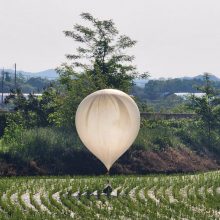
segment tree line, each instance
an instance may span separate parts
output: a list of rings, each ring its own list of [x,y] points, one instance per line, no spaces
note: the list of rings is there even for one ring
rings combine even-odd
[[[0,81],[0,93],[4,92],[5,93],[10,93],[11,91],[15,91],[16,88],[18,88],[24,93],[40,93],[45,89],[51,84],[55,82],[56,81],[52,81],[45,78],[37,77],[31,77],[27,78],[20,73],[17,74],[16,79],[16,83],[15,80],[14,74],[13,74],[9,72],[1,70]]]

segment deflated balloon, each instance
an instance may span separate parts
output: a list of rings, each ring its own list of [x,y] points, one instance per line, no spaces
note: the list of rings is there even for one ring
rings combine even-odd
[[[77,109],[75,122],[76,124],[76,128],[80,138],[84,144],[106,167],[109,170],[115,161],[130,147],[137,136],[139,130],[140,124],[140,113],[138,108],[136,104],[132,98],[128,95],[120,90],[110,89],[103,89],[95,92],[87,96],[80,104]]]

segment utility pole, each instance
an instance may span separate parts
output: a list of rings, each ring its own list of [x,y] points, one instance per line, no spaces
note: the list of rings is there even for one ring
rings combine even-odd
[[[15,64],[15,91],[17,88],[17,79],[16,66],[16,62]]]
[[[4,92],[3,93],[4,87],[4,69],[3,67],[2,74],[2,79],[1,86],[2,92],[1,103],[3,106],[4,98],[3,94]]]

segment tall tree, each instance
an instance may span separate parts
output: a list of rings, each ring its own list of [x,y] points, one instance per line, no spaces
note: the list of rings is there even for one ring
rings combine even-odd
[[[211,136],[212,138],[212,133],[213,129],[215,129],[219,127],[220,121],[220,116],[219,118],[220,110],[220,104],[219,91],[213,87],[212,82],[210,79],[210,74],[208,73],[204,73],[203,78],[204,82],[204,86],[197,87],[197,90],[204,93],[204,95],[200,97],[193,95],[190,98],[190,100],[189,107],[194,110],[197,114],[200,121],[201,121],[202,129],[205,129],[206,132],[205,132],[208,138],[208,147],[211,147],[212,143]]]
[[[95,83],[98,88],[106,88],[107,87],[120,89],[128,92],[132,83],[132,81],[138,74],[136,68],[132,63],[134,56],[126,54],[126,49],[133,47],[136,43],[136,41],[125,35],[120,35],[112,20],[101,20],[94,18],[91,14],[87,13],[82,13],[81,16],[82,19],[89,24],[88,26],[77,24],[74,25],[73,30],[64,31],[65,35],[73,39],[80,46],[76,49],[76,53],[66,55],[67,59],[73,61],[71,67],[77,72],[81,71],[83,73],[88,75]],[[101,79],[102,83],[98,80],[98,84],[96,80]],[[60,71],[62,76],[63,71]]]
[[[64,31],[64,34],[68,37],[73,39],[79,45],[74,54],[70,54],[66,55],[67,59],[71,61],[70,66],[66,63],[57,69],[60,75],[60,80],[62,87],[60,91],[61,99],[57,100],[59,108],[55,113],[51,115],[51,118],[59,124],[67,124],[71,123],[73,126],[75,112],[79,103],[85,96],[94,91],[106,88],[112,88],[119,89],[128,93],[129,93],[135,77],[146,77],[147,74],[138,75],[136,67],[132,63],[134,56],[128,55],[126,52],[127,49],[133,47],[136,43],[136,41],[125,35],[120,35],[112,20],[100,20],[87,13],[82,13],[81,18],[86,22],[88,22],[88,26],[85,25],[75,24],[72,30]]]

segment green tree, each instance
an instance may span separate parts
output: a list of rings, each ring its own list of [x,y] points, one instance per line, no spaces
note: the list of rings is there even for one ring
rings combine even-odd
[[[67,59],[71,60],[71,66],[66,63],[57,69],[60,75],[60,81],[62,86],[60,90],[60,99],[57,99],[58,106],[60,106],[56,112],[49,117],[60,125],[65,124],[65,125],[70,124],[74,127],[74,116],[78,105],[83,98],[90,93],[97,90],[107,88],[112,88],[119,89],[125,92],[129,93],[135,77],[138,77],[137,69],[132,63],[134,56],[126,54],[126,49],[133,47],[136,43],[136,41],[125,35],[120,35],[112,20],[100,20],[87,13],[82,13],[81,18],[86,22],[88,22],[88,26],[75,24],[73,30],[64,32],[66,36],[71,38],[80,46],[76,49],[76,53],[66,55]],[[147,77],[146,73],[139,77]]]
[[[25,98],[20,88],[15,91],[12,90],[9,96],[6,97],[5,101],[6,105],[10,103],[13,107],[13,109],[16,113],[20,114],[21,117],[23,117],[23,127],[29,128],[38,127],[44,127],[49,125],[50,124],[48,118],[50,113],[54,112],[54,108],[56,107],[54,104],[54,100],[56,96],[56,91],[53,87],[49,87],[48,89],[43,92],[42,96],[37,96],[33,94],[30,93],[27,98]],[[9,127],[10,123],[8,123]]]
[[[197,87],[198,91],[205,93],[204,94],[204,95],[200,97],[193,95],[188,99],[190,100],[189,107],[192,109],[197,113],[199,121],[200,119],[202,127],[202,129],[205,129],[208,139],[208,147],[211,147],[212,143],[212,131],[217,128],[219,128],[220,119],[219,115],[220,111],[220,104],[219,91],[213,87],[212,82],[210,79],[210,74],[208,73],[204,73],[203,78],[204,82],[205,82],[204,86]]]
[[[75,54],[69,54],[65,56],[69,59],[73,60],[72,67],[81,69],[84,74],[86,73],[96,81],[100,76],[102,80],[102,85],[97,85],[100,89],[104,86],[106,87],[117,88],[122,90],[128,92],[132,84],[132,80],[137,76],[137,71],[135,66],[131,64],[135,57],[127,54],[126,53],[126,49],[133,47],[136,43],[136,41],[125,35],[120,35],[112,20],[99,20],[95,18],[89,13],[82,13],[80,17],[91,25],[86,26],[75,24],[73,30],[69,31],[64,31],[66,36],[72,38],[75,42],[81,44],[77,49]]]

